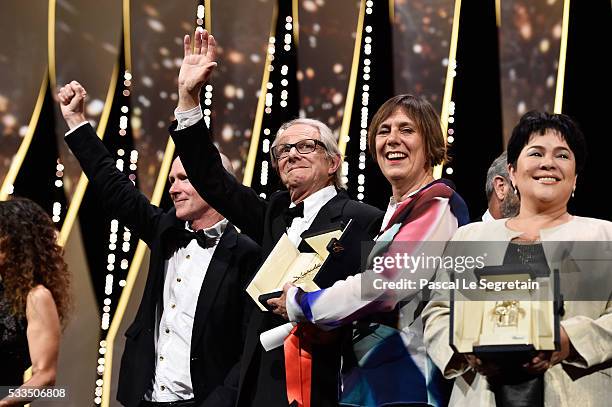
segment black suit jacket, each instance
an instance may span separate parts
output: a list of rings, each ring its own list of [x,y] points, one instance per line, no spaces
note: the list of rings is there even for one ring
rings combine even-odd
[[[189,177],[196,190],[214,207],[245,233],[262,246],[262,258],[266,258],[287,228],[282,215],[291,202],[288,191],[275,192],[268,200],[261,199],[254,190],[237,182],[222,166],[218,151],[210,139],[209,132],[202,119],[197,124],[176,132],[176,121],[169,127],[179,155]],[[287,322],[275,314],[262,312],[256,307],[251,316],[244,350],[240,365],[240,377],[228,377],[226,384],[231,387],[239,386],[236,406],[250,405],[266,407],[287,406],[283,347],[268,352],[264,351],[259,341],[259,333]],[[365,204],[350,200],[345,191],[339,190],[337,195],[321,208],[308,231],[316,231],[328,228],[330,224],[352,219],[363,229],[369,231],[372,238],[378,232],[383,216],[382,211]],[[312,404],[317,406],[337,404],[338,386],[338,375],[340,364],[338,347],[330,346],[315,347],[313,354],[313,366],[314,370]],[[233,400],[208,399],[206,406],[234,405]]]
[[[115,162],[91,126],[85,125],[66,137],[66,141],[77,158],[95,190],[100,197],[106,210],[126,223],[151,249],[150,265],[144,292],[135,320],[126,332],[126,342],[121,364],[117,399],[126,406],[137,406],[152,383],[155,365],[155,352],[154,333],[156,325],[156,308],[161,305],[165,274],[167,245],[165,232],[173,226],[184,227],[184,221],[177,219],[174,208],[166,212],[151,204],[143,194],[137,190],[128,178],[116,169]],[[195,398],[201,400],[216,392],[223,393],[229,391],[223,386],[223,380],[238,361],[242,350],[248,318],[253,307],[252,302],[244,291],[260,261],[260,247],[246,236],[238,233],[232,225],[228,224],[217,245],[199,294],[193,326],[191,348],[191,379]]]

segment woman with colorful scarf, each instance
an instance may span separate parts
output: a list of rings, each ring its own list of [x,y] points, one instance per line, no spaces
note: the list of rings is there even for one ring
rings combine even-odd
[[[311,322],[323,330],[354,323],[353,338],[353,352],[344,357],[343,391],[340,404],[350,406],[421,405],[445,405],[447,397],[446,384],[440,373],[427,356],[423,342],[423,326],[419,315],[423,307],[420,281],[431,279],[436,269],[410,268],[405,259],[411,257],[439,255],[458,227],[468,222],[467,206],[448,181],[434,180],[433,169],[447,159],[445,141],[438,116],[431,104],[422,98],[409,95],[398,95],[385,102],[374,116],[369,128],[368,143],[373,158],[392,187],[392,194],[380,233],[370,254],[365,272],[337,282],[329,288],[307,293],[296,287],[285,286],[285,296],[271,301],[276,313],[296,322]],[[405,284],[402,290],[392,289],[407,279],[414,282]],[[298,400],[299,405],[309,404]],[[287,355],[287,339],[284,348]]]

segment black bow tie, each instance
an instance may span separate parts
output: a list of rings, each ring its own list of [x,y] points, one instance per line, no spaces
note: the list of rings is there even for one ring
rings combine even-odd
[[[304,214],[304,204],[305,203],[301,202],[295,206],[291,208],[288,208],[284,211],[283,216],[285,223],[288,227],[290,227],[293,220],[295,217],[303,218]]]
[[[168,230],[166,238],[169,248],[172,252],[185,247],[195,238],[200,247],[205,248],[213,247],[216,243],[217,239],[213,237],[206,236],[204,230],[192,231],[183,228],[175,227]]]

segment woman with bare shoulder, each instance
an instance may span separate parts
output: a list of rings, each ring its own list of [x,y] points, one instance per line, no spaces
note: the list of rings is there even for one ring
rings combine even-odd
[[[34,389],[55,385],[61,331],[65,325],[71,305],[70,286],[70,275],[63,257],[63,249],[57,244],[57,231],[51,219],[41,207],[27,199],[18,198],[0,203],[0,367],[0,385],[4,390],[0,395],[0,407],[25,405],[32,400],[25,388]],[[32,366],[31,378],[24,382],[24,372]]]

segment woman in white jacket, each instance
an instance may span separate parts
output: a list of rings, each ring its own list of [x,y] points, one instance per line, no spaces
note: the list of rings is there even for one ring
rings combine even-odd
[[[457,353],[449,344],[449,302],[443,299],[430,301],[423,312],[425,323],[425,342],[428,353],[446,377],[455,379],[450,406],[519,406],[528,405],[563,406],[608,405],[612,382],[612,292],[608,278],[602,281],[607,294],[592,299],[598,301],[566,301],[560,329],[560,350],[553,352],[540,352],[517,369],[494,365],[475,356]],[[576,187],[577,175],[585,164],[586,148],[583,135],[570,118],[564,115],[530,112],[523,116],[514,130],[508,146],[508,161],[510,177],[521,198],[520,211],[516,217],[485,223],[475,223],[459,228],[451,241],[484,241],[518,243],[510,244],[502,260],[506,263],[511,246],[541,246],[541,242],[570,241],[601,241],[604,248],[612,239],[612,222],[575,216],[568,213],[567,205]],[[584,279],[576,284],[586,287],[592,282]],[[447,274],[439,269],[437,279],[447,278]],[[521,377],[517,380],[510,380],[518,372]]]

